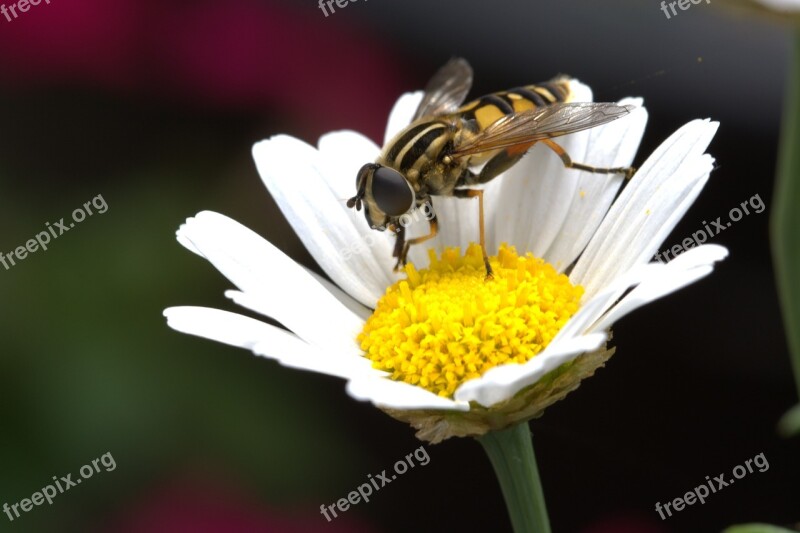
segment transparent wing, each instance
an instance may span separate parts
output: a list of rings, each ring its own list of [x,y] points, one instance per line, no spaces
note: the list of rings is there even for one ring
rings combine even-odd
[[[473,72],[467,61],[461,58],[453,58],[437,71],[426,87],[424,96],[412,120],[416,120],[424,116],[435,116],[453,112],[462,104],[472,84]]]
[[[622,106],[612,103],[560,103],[502,117],[474,137],[461,144],[451,155],[457,157],[476,154],[492,150],[527,144],[543,139],[556,137],[587,129],[610,122],[630,113],[635,107],[631,105]]]

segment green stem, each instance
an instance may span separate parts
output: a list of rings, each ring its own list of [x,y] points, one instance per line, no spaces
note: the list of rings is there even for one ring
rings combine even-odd
[[[779,163],[773,200],[771,219],[771,231],[774,265],[779,295],[797,389],[800,394],[800,32],[796,30],[794,36],[793,53],[784,108],[784,117],[779,152]]]
[[[550,526],[540,478],[532,444],[531,435],[527,421],[504,430],[491,432],[477,438],[489,457],[499,481],[513,527],[514,533],[550,533]]]

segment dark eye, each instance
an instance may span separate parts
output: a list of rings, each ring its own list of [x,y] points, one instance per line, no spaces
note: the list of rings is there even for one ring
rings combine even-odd
[[[415,199],[415,195],[413,190],[404,177],[396,170],[386,167],[381,166],[374,171],[372,182],[372,195],[378,207],[385,213],[390,216],[399,216],[409,211],[413,206]]]

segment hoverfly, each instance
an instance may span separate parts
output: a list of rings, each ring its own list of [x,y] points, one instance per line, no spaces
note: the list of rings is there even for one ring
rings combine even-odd
[[[487,183],[516,164],[536,142],[541,142],[554,151],[566,167],[598,173],[621,173],[628,179],[634,174],[634,168],[598,168],[573,161],[563,148],[554,142],[553,138],[608,123],[629,113],[635,107],[606,103],[570,103],[570,78],[562,76],[538,85],[529,85],[487,95],[461,106],[471,86],[473,70],[465,60],[456,57],[443,66],[429,82],[411,123],[386,144],[375,162],[365,164],[357,174],[355,196],[347,201],[347,206],[360,210],[363,204],[367,222],[371,228],[382,231],[388,228],[397,235],[393,255],[397,260],[395,271],[404,265],[411,245],[421,243],[435,236],[438,229],[435,213],[429,220],[430,234],[406,240],[404,226],[398,223],[401,216],[430,201],[430,196],[478,197],[479,203],[479,238],[488,280],[493,276],[485,246],[483,199],[483,190],[469,187]],[[479,171],[472,169],[485,162]]]

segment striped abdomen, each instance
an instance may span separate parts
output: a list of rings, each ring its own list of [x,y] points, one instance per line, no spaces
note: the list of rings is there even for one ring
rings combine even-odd
[[[457,111],[465,120],[475,120],[479,131],[483,130],[502,116],[529,110],[559,102],[569,102],[572,96],[569,85],[570,78],[561,77],[549,82],[533,85],[529,85],[487,95],[464,105]]]

